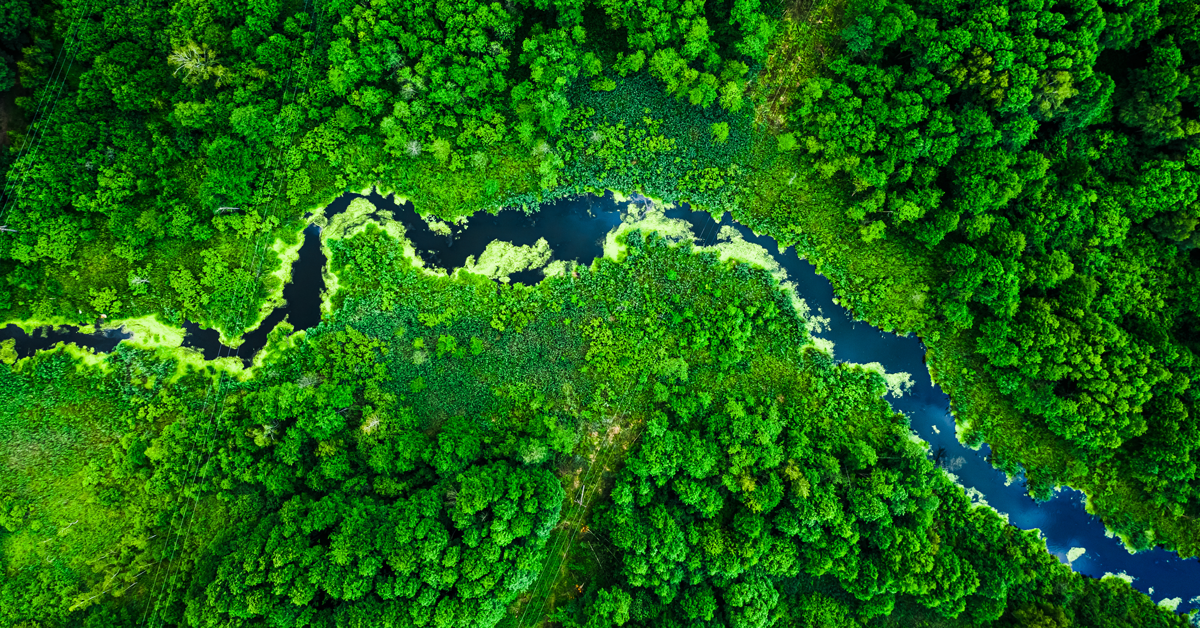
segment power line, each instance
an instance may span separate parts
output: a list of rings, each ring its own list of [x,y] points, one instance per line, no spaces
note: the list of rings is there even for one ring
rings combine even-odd
[[[186,527],[182,539],[176,531],[176,542],[171,549],[171,556],[168,560],[167,569],[167,580],[162,584],[167,591],[167,604],[170,603],[176,581],[183,567],[177,568],[173,576],[170,574],[176,548],[186,548],[187,540],[193,530],[200,494],[196,492],[193,497],[193,509],[189,520],[185,510],[179,527],[182,531]],[[204,407],[208,409],[208,399],[215,388],[217,392],[217,397],[209,411],[208,426],[208,433],[205,437],[206,445],[214,430],[216,422],[216,407],[220,400],[220,391],[224,373],[218,368],[216,385],[206,394]],[[148,626],[147,617],[153,622],[159,607],[158,601],[154,599],[154,605],[150,604],[151,600],[147,600],[142,623]],[[254,276],[255,282],[247,284],[247,291],[256,285],[262,258],[258,245],[260,238],[255,239],[255,269]],[[200,470],[208,465],[214,453],[210,452],[203,465],[197,464],[189,484],[194,487],[198,480]],[[318,27],[314,20],[312,44],[309,51],[309,58],[313,59],[318,37]],[[286,103],[288,86],[298,71],[290,76],[284,87],[280,101],[281,112]],[[282,162],[282,156],[285,149],[282,145],[278,150],[276,159],[277,165]],[[281,177],[277,198],[283,194],[285,178]],[[245,311],[238,311],[238,327],[242,324]],[[156,575],[155,582],[152,586],[151,599],[155,598],[153,586],[157,586],[158,574],[161,574],[161,569]],[[231,350],[234,357],[240,357],[240,344],[235,352]],[[293,98],[298,94],[300,88],[296,87],[293,91]],[[309,9],[309,2],[306,0],[305,11]],[[197,452],[197,462],[203,453]],[[186,485],[181,495],[185,495],[187,491]],[[266,246],[260,250],[265,254]],[[220,349],[218,349],[218,359],[220,359]],[[228,352],[225,357],[231,357]],[[163,592],[160,588],[159,596]],[[306,81],[311,77],[306,77]]]
[[[27,138],[21,149],[21,153],[15,159],[7,177],[5,190],[7,194],[13,179],[13,175],[26,149],[32,144],[33,148],[27,161],[32,162],[36,160],[37,153],[45,136],[45,121],[39,126],[36,119],[39,111],[35,110],[35,118],[30,124],[32,138]],[[74,32],[75,46],[69,54],[65,72],[60,62],[56,59],[56,67],[59,73],[59,79],[55,88],[49,91],[57,90],[46,115],[48,117],[53,115],[61,98],[63,86],[68,78],[80,40],[78,31]],[[9,208],[16,204],[16,199],[23,189],[27,176],[22,176],[14,193],[10,194],[8,199],[0,208],[0,222],[2,222]],[[79,12],[69,28],[60,53],[60,58],[72,36],[71,31],[84,13],[81,3]],[[6,228],[4,232],[16,232]],[[28,176],[28,167],[24,174]],[[48,92],[43,95],[43,99],[47,96]],[[52,76],[51,82],[55,81]]]
[[[516,624],[517,628],[521,628],[524,624],[524,620],[535,600],[538,588],[537,582],[541,580],[550,562],[566,545],[566,551],[570,552],[570,547],[577,537],[579,528],[575,533],[565,534],[560,537],[560,541],[554,544],[553,551],[547,553],[546,562],[534,583],[530,598]],[[617,438],[613,438],[602,453],[598,454],[595,461],[584,476],[582,483],[585,489],[589,482],[589,477],[593,469],[599,470],[599,476],[593,484],[593,491],[598,489],[602,482],[604,469],[611,460],[613,449],[617,442]],[[623,410],[627,409],[627,404],[634,396],[632,391],[625,394],[621,406],[614,410],[613,419],[621,415]],[[587,500],[581,500],[585,502],[567,516],[563,517],[562,521],[569,521],[585,512]],[[547,604],[549,590],[553,585],[557,577],[552,577],[547,586]],[[601,455],[605,456],[602,463],[600,459]],[[546,608],[544,603],[541,608]]]
[[[58,82],[58,76],[61,69],[61,62],[63,58],[63,54],[66,50],[74,25],[82,14],[82,5],[80,5],[80,11],[67,29],[67,33],[51,71],[51,76],[45,87]],[[49,95],[55,89],[44,89],[35,110],[33,118],[28,128],[34,129],[38,118],[41,113]],[[30,138],[26,137],[19,150],[18,155],[14,160],[14,166],[18,163],[32,142]],[[3,195],[7,193],[12,184],[11,176],[6,179]]]

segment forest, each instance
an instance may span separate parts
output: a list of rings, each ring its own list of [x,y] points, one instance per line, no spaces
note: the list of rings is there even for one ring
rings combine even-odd
[[[991,0],[974,4],[910,0],[504,0],[55,0],[0,0],[0,320],[25,327],[113,327],[140,319],[173,331],[196,322],[235,347],[278,306],[306,227],[338,196],[374,187],[411,201],[420,216],[449,222],[603,190],[637,193],[731,217],[813,262],[857,320],[922,339],[931,376],[949,395],[959,438],[1041,502],[1070,486],[1130,552],[1162,547],[1188,559],[1200,555],[1199,348],[1200,6],[1190,0]],[[619,257],[564,268],[532,286],[502,285],[466,269],[445,276],[423,264],[400,224],[370,221],[323,235],[328,261],[323,322],[306,330],[281,322],[249,365],[137,337],[105,355],[69,344],[20,358],[11,339],[0,350],[0,627],[133,626],[715,626],[740,627],[975,626],[1189,626],[1198,617],[1160,606],[1119,577],[1088,578],[1052,556],[1038,530],[1022,530],[963,490],[888,402],[878,372],[834,359],[812,340],[805,312],[765,269],[637,230],[621,235]]]
[[[198,360],[182,349],[119,347],[101,361],[68,347],[21,360],[0,374],[13,399],[2,419],[17,437],[4,446],[11,459],[42,449],[39,476],[6,467],[5,569],[2,616],[10,625],[529,626],[546,618],[563,626],[650,625],[934,625],[947,619],[969,626],[1188,626],[1187,618],[1165,610],[1118,578],[1087,579],[1049,555],[1039,534],[1015,529],[987,505],[976,504],[929,460],[925,446],[883,399],[884,380],[877,372],[834,362],[813,347],[789,297],[764,270],[636,231],[624,236],[624,256],[526,286],[495,287],[485,276],[430,276],[405,253],[407,243],[369,222],[348,238],[329,242],[340,286],[335,314],[311,330],[275,329],[264,358],[250,370]],[[542,575],[562,569],[593,575],[583,593]]]

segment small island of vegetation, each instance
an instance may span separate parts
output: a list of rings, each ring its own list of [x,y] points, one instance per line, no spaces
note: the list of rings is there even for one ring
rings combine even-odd
[[[1037,530],[1022,530],[958,485],[888,402],[889,381],[877,368],[835,360],[810,330],[820,323],[756,256],[710,251],[649,222],[625,224],[590,265],[551,259],[550,245],[498,242],[448,274],[425,262],[404,226],[361,202],[332,220],[323,210],[345,193],[373,189],[408,199],[430,228],[449,237],[471,218],[607,189],[679,203],[731,218],[813,262],[857,319],[925,342],[929,372],[948,394],[961,442],[990,448],[989,461],[1041,501],[1070,486],[1130,552],[1162,547],[1185,559],[1200,555],[1200,422],[1196,422],[1200,176],[1200,7],[1190,0],[925,2],[916,0],[674,1],[177,0],[150,2],[0,0],[0,320],[26,327],[125,325],[139,334],[105,355],[67,344],[22,357],[9,339],[0,352],[0,627],[708,626],[813,628],[875,626],[1100,627],[1189,626],[1197,613],[1151,599],[1119,575],[1090,579],[1056,559]],[[185,323],[216,330],[234,348],[279,306],[305,231],[315,220],[327,258],[322,322],[305,330],[279,322],[257,355],[206,359],[182,345]],[[509,276],[544,266],[544,281],[524,286]]]

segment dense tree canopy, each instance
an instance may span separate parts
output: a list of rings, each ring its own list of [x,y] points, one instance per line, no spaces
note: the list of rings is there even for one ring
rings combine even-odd
[[[722,211],[815,261],[857,316],[924,337],[935,376],[951,392],[965,442],[993,445],[991,461],[1044,499],[1060,484],[1074,485],[1128,546],[1200,553],[1200,447],[1195,250],[1200,243],[1200,10],[1191,0],[833,1],[779,5],[751,0],[435,0],[178,0],[149,2],[0,0],[0,318],[38,325],[126,320],[150,314],[173,330],[190,320],[219,329],[228,342],[261,323],[279,296],[308,215],[344,192],[372,186],[412,199],[422,216],[452,219],[610,187]],[[251,368],[137,340],[104,357],[67,347],[17,360],[11,341],[0,352],[0,532],[0,626],[487,626],[555,622],[569,626],[1184,626],[1188,619],[1157,607],[1118,578],[1085,579],[1056,561],[1036,534],[1016,529],[934,467],[903,417],[886,406],[879,375],[832,360],[813,345],[793,298],[763,269],[636,231],[622,238],[619,259],[559,268],[537,287],[497,286],[472,265],[449,277],[419,269],[399,223],[367,219],[324,235],[331,285],[324,322],[303,332],[280,325]]]
[[[348,188],[379,184],[422,199],[422,210],[448,218],[604,185],[593,162],[618,172],[643,161],[640,125],[648,112],[640,106],[610,117],[583,106],[592,93],[605,96],[629,80],[656,109],[685,107],[687,114],[721,119],[742,111],[749,67],[764,60],[774,24],[757,1],[701,3],[454,2],[182,1],[131,5],[80,0],[48,5],[15,0],[6,4],[0,41],[2,140],[0,222],[8,229],[0,240],[0,310],[24,319],[82,322],[104,316],[163,313],[178,324],[185,318],[216,326],[230,338],[256,323],[258,308],[278,284],[246,281],[280,264],[273,239],[294,240],[303,214]],[[710,165],[661,154],[669,186],[687,173],[683,187],[703,192],[714,184],[705,167],[727,167],[732,149]],[[674,148],[661,135],[648,157]],[[561,176],[568,163],[580,170],[567,181]]]
[[[7,398],[5,424],[19,427],[5,453],[18,457],[76,403],[93,409],[82,437],[56,438],[52,457],[63,479],[84,467],[88,479],[53,482],[5,475],[6,571],[2,621],[120,625],[228,626],[489,626],[540,611],[561,571],[603,552],[575,606],[556,604],[565,625],[665,625],[698,621],[753,626],[806,619],[817,608],[853,623],[877,616],[956,618],[971,626],[1030,616],[1118,617],[1094,600],[1107,596],[1139,625],[1174,625],[1187,620],[1159,609],[1121,580],[1089,581],[1056,562],[1037,535],[1008,526],[990,507],[974,503],[926,458],[926,448],[883,400],[884,382],[877,373],[835,363],[810,344],[788,296],[761,270],[631,232],[623,259],[549,279],[535,288],[503,287],[469,274],[453,278],[426,274],[402,253],[408,245],[370,224],[347,240],[329,240],[341,286],[334,316],[306,333],[276,328],[260,364],[243,379],[214,372],[185,354],[120,348],[95,368],[64,350],[18,360],[1,372]],[[615,475],[599,466],[618,446],[632,450]],[[30,403],[48,385],[58,393],[47,403]],[[62,567],[29,571],[48,558]],[[582,514],[595,530],[578,534]],[[78,533],[59,531],[76,516]],[[605,498],[586,487],[599,479]]]
[[[1068,570],[1045,553],[1036,534],[1015,529],[988,507],[975,504],[927,460],[923,444],[910,438],[906,420],[882,403],[883,381],[870,372],[835,368],[824,355],[806,353],[804,375],[794,381],[756,381],[740,390],[679,392],[656,406],[641,447],[617,478],[608,504],[597,517],[592,540],[621,550],[610,588],[600,589],[561,617],[569,627],[606,625],[593,618],[622,616],[611,623],[635,626],[692,625],[769,626],[790,621],[802,626],[855,625],[852,616],[863,620],[924,607],[931,616],[962,619],[964,625],[1028,625],[1031,613],[1062,617],[1063,626],[1092,613],[1091,597],[1107,587],[1070,579]],[[1176,625],[1145,601],[1136,607],[1134,625]],[[1054,597],[1035,592],[1046,586],[1058,587]],[[816,620],[825,611],[841,619]],[[1112,619],[1094,618],[1099,626]]]
[[[827,177],[843,177],[855,190],[847,217],[859,223],[863,239],[910,238],[924,245],[948,275],[935,294],[939,317],[976,337],[975,347],[1000,393],[1051,433],[1077,465],[1033,463],[1025,450],[997,458],[1011,474],[1024,465],[1033,495],[1047,498],[1055,483],[1083,481],[1089,467],[1132,480],[1152,508],[1176,520],[1199,513],[1193,352],[1197,310],[1194,252],[1200,205],[1200,120],[1196,117],[1197,9],[1195,3],[1004,2],[963,5],[903,1],[858,4],[847,14],[843,51],[828,66],[828,74],[803,84],[789,115],[807,159]],[[1156,543],[1148,523],[1115,525],[1136,548]],[[1006,440],[1003,430],[980,417],[970,440]],[[1169,539],[1190,555],[1200,550],[1193,538]],[[1096,493],[1108,479],[1091,478]]]

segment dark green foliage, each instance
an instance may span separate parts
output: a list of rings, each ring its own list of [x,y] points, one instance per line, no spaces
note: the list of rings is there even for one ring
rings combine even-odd
[[[1139,617],[1144,625],[1170,625],[1171,617],[1118,580],[1089,584],[1056,561],[1033,534],[1013,529],[934,469],[902,418],[887,408],[880,376],[832,361],[812,348],[788,298],[765,272],[633,231],[620,264],[607,259],[531,288],[428,275],[403,256],[404,244],[371,225],[347,240],[329,240],[339,284],[334,315],[314,329],[291,335],[286,324],[272,332],[262,363],[245,379],[195,373],[172,379],[180,365],[172,359],[124,347],[92,368],[59,352],[22,360],[0,371],[9,419],[19,438],[5,442],[5,459],[19,459],[33,443],[62,443],[49,459],[62,479],[6,475],[2,499],[5,548],[4,621],[97,622],[104,625],[233,626],[253,621],[296,626],[491,626],[549,603],[565,625],[660,625],[664,622],[714,621],[750,626],[805,622],[814,614],[851,621],[884,615],[956,617],[973,624],[1035,616]],[[600,462],[633,445],[616,477],[575,466],[590,458]],[[581,580],[588,586],[580,607],[551,602],[553,591]],[[611,503],[591,509],[596,493],[578,493],[579,480],[604,483]],[[71,518],[81,521],[80,536],[61,531]],[[589,511],[596,530],[576,536]],[[30,570],[57,557],[62,568]]]
[[[821,258],[855,313],[928,335],[932,364],[944,364],[940,332],[965,356],[948,377],[991,385],[997,397],[956,393],[956,405],[975,421],[964,438],[994,443],[997,466],[1027,473],[1031,495],[1042,498],[1063,481],[1088,488],[1098,513],[1135,548],[1161,542],[1196,553],[1195,265],[1200,206],[1195,2],[853,3],[779,9],[755,1],[317,2],[0,3],[1,222],[0,310],[9,318],[83,322],[155,312],[172,324],[197,319],[236,338],[280,285],[273,243],[296,244],[302,214],[344,191],[379,183],[442,218],[606,188],[734,210],[741,221]],[[935,470],[886,404],[878,378],[815,353],[787,298],[762,271],[631,233],[624,256],[529,288],[425,275],[410,266],[401,243],[375,228],[331,242],[335,313],[306,334],[273,331],[267,355],[249,376],[233,378],[180,353],[120,349],[95,367],[92,357],[53,352],[0,368],[2,447],[3,625],[352,626],[486,626],[553,611],[563,625],[857,626],[864,624],[1182,626],[1119,580],[1082,580]],[[816,27],[845,18],[840,47]],[[829,64],[821,77],[806,75],[816,53]]]
[[[32,8],[27,0],[5,0],[0,6],[0,93],[8,91],[16,85],[18,77],[16,62],[20,57],[23,47],[31,43],[25,33],[33,17]]]
[[[1200,210],[1200,119],[1196,118],[1197,8],[1190,2],[1135,3],[1123,8],[1095,2],[944,4],[902,1],[853,3],[846,21],[844,51],[829,64],[827,75],[804,83],[789,116],[808,162],[827,177],[839,177],[854,190],[848,213],[867,242],[891,236],[921,243],[949,275],[935,293],[938,322],[958,331],[984,361],[986,375],[1025,418],[994,422],[992,407],[970,419],[995,448],[1011,446],[1037,488],[1064,482],[1086,488],[1113,526],[1123,498],[1107,500],[1108,483],[1119,476],[1165,521],[1147,526],[1181,529],[1156,537],[1187,554],[1199,552],[1190,522],[1200,511],[1196,487],[1193,358],[1197,300],[1190,295],[1196,282],[1192,253]],[[1045,430],[1055,452],[1053,463],[1028,448],[1025,421]],[[866,316],[894,316],[851,295],[847,301]],[[1134,547],[1144,546],[1143,528],[1118,526]],[[1083,468],[1101,469],[1089,478]]]
[[[883,383],[875,374],[838,366],[811,350],[796,373],[782,380],[749,379],[736,388],[680,391],[657,405],[639,450],[628,458],[612,489],[611,504],[599,510],[587,543],[608,544],[621,553],[595,585],[605,584],[556,616],[568,627],[596,626],[595,617],[611,618],[611,625],[850,626],[889,614],[900,626],[918,619],[958,618],[960,625],[1044,626],[1093,625],[1187,626],[1187,619],[1165,612],[1114,577],[1099,581],[1080,578],[1048,554],[1037,534],[1016,529],[987,507],[975,504],[926,458],[924,445],[910,438],[907,421],[882,403]],[[1111,599],[1111,611],[1098,615],[1098,600]]]
[[[35,10],[21,0],[2,7],[0,93],[19,69],[22,88],[0,101],[4,125],[0,221],[13,230],[0,236],[0,274],[9,278],[0,309],[20,319],[88,322],[100,315],[191,317],[234,337],[254,322],[253,313],[278,286],[263,278],[280,262],[270,243],[295,240],[303,214],[344,190],[378,184],[419,200],[421,211],[446,218],[608,186],[652,189],[661,194],[718,201],[714,191],[735,177],[732,155],[744,150],[749,123],[743,103],[750,65],[762,62],[773,27],[759,3],[588,3],[386,2],[366,6],[350,2],[265,3],[248,8],[225,0],[137,5],[72,1]],[[703,148],[726,142],[709,139],[708,125],[729,118],[734,138],[711,164]],[[712,120],[645,129],[646,104],[680,122],[699,115]],[[253,214],[262,220],[229,233],[219,218]],[[225,291],[250,304],[231,310]],[[592,103],[621,102],[608,116]],[[19,275],[32,267],[41,274],[31,283]],[[630,80],[637,102],[617,86]],[[231,273],[208,274],[218,264]],[[99,303],[92,291],[113,296]]]

